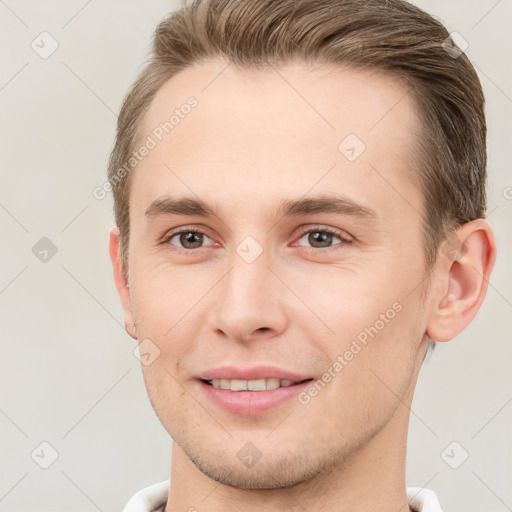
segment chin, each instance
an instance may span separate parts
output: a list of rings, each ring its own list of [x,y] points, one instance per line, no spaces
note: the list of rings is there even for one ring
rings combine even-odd
[[[204,474],[210,478],[222,484],[236,488],[247,489],[273,489],[293,486],[312,479],[322,472],[318,469],[314,470],[311,468],[301,466],[300,462],[287,461],[266,463],[261,460],[257,463],[259,467],[245,468],[238,461],[234,463],[222,465],[214,463],[212,464],[202,464],[200,460],[196,460],[189,456],[197,468]]]
[[[174,438],[195,466],[204,474],[216,482],[236,488],[245,489],[273,489],[293,486],[315,478],[324,471],[331,469],[336,464],[331,451],[323,452],[317,450],[298,448],[292,451],[286,450],[279,451],[277,447],[272,449],[271,453],[262,453],[260,459],[250,467],[246,465],[237,456],[237,452],[221,447],[205,446],[200,443],[184,442],[179,439]]]

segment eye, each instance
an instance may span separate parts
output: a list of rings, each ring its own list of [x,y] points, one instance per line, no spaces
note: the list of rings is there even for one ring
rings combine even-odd
[[[311,228],[304,230],[295,245],[317,249],[328,249],[337,245],[343,245],[351,243],[351,240],[342,232],[329,228],[322,227],[318,228]],[[212,242],[214,241],[203,232],[196,229],[181,229],[181,230],[173,232],[166,236],[162,241],[163,244],[169,244],[175,247],[179,251],[188,251],[203,248],[208,241]]]
[[[314,228],[303,232],[297,243],[297,245],[319,249],[331,248],[336,240],[340,241],[333,245],[343,245],[352,242],[348,238],[344,237],[342,233],[332,229],[326,228]],[[305,240],[309,246],[300,242]]]
[[[207,240],[211,240],[206,234],[200,231],[194,230],[182,230],[173,233],[167,236],[163,241],[163,243],[169,243],[176,246],[181,249],[188,250],[197,249],[202,247],[203,243]]]

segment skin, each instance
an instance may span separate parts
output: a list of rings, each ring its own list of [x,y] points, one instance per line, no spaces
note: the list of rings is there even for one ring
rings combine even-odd
[[[169,498],[166,511],[277,511],[404,510],[407,506],[405,472],[407,430],[413,391],[430,340],[448,341],[462,331],[476,314],[484,297],[496,251],[491,226],[481,218],[459,227],[454,243],[464,247],[456,258],[443,245],[431,274],[425,269],[422,230],[424,204],[410,156],[419,122],[414,102],[404,85],[379,72],[326,66],[313,68],[297,62],[274,70],[243,71],[219,61],[208,61],[180,72],[159,90],[142,122],[141,141],[192,95],[199,103],[139,164],[131,178],[129,272],[126,280],[119,256],[119,231],[111,229],[110,250],[116,284],[124,308],[127,333],[141,341],[149,338],[161,351],[153,363],[142,367],[148,394],[158,417],[174,440]],[[204,395],[195,377],[209,368],[230,365],[246,368],[265,363],[319,379],[362,331],[398,302],[402,308],[307,405],[294,399],[260,415],[236,415],[217,406]],[[327,213],[283,217],[276,212],[281,201],[319,196],[344,197],[374,211],[374,216]],[[215,209],[217,216],[163,215],[148,218],[145,213],[152,201],[167,195],[200,199]],[[337,148],[351,132],[363,141],[367,149],[352,163]],[[241,258],[235,248],[249,235],[264,249],[252,264]],[[250,441],[263,456],[252,468],[245,467],[236,455]],[[199,249],[177,236],[163,241],[177,229],[206,232]],[[328,227],[338,232],[322,246],[312,234]]]

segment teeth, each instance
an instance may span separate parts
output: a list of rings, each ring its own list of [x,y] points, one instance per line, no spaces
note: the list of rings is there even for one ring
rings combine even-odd
[[[296,382],[288,379],[267,378],[267,379],[248,380],[230,379],[214,379],[210,381],[213,387],[235,391],[259,391],[277,389],[275,388],[290,386],[297,383]]]

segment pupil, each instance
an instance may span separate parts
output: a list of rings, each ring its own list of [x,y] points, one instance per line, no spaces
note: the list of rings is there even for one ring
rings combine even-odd
[[[182,233],[180,236],[180,242],[184,248],[196,248],[201,246],[202,240],[202,233],[187,232],[189,233]]]
[[[314,246],[317,247],[328,247],[332,242],[332,236],[334,236],[329,233],[323,232],[312,232],[309,236],[309,243]],[[320,245],[315,245],[316,243],[320,243]]]

